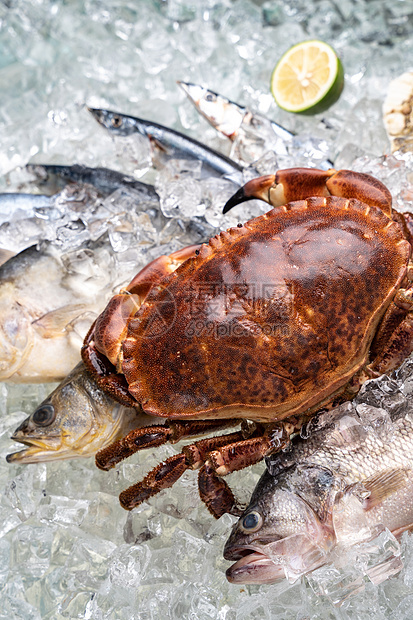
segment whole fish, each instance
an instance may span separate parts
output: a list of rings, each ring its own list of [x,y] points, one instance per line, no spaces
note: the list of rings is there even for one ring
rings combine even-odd
[[[97,121],[114,135],[127,136],[136,133],[146,136],[150,139],[151,144],[170,156],[176,158],[198,160],[202,162],[203,166],[208,174],[222,175],[236,184],[242,184],[242,166],[224,155],[177,131],[150,121],[108,110],[88,108]]]
[[[244,163],[252,162],[260,158],[266,150],[272,150],[281,155],[287,155],[289,146],[293,144],[296,134],[286,129],[277,123],[260,114],[229,100],[225,97],[200,85],[179,81],[177,82],[202,116],[218,131],[233,141],[239,140],[240,144],[235,145],[230,155],[238,159],[248,159]],[[317,167],[328,169],[333,167],[333,162],[327,158],[317,162]]]
[[[67,377],[65,381],[28,417],[21,424],[13,433],[12,439],[27,446],[23,450],[7,455],[7,462],[25,464],[92,456],[100,449],[126,434],[134,428],[153,423],[153,419],[141,412],[121,405],[105,395],[97,387],[91,376],[84,372],[83,364],[79,363]]]
[[[408,413],[393,419],[382,409],[363,404],[356,406],[347,402],[332,412],[321,415],[310,423],[315,429],[308,439],[295,441],[292,451],[268,459],[269,469],[263,475],[254,491],[249,505],[234,528],[225,546],[224,556],[227,560],[236,561],[227,571],[227,579],[233,583],[272,583],[286,577],[291,581],[323,565],[338,559],[355,545],[372,540],[386,527],[396,538],[413,526],[413,417]],[[365,572],[376,583],[402,567],[393,557],[380,571]]]

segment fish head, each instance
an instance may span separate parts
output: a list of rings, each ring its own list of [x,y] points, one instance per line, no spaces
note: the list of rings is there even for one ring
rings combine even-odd
[[[235,562],[226,572],[227,579],[232,583],[256,584],[273,583],[281,579],[286,578],[293,582],[302,575],[313,570],[324,563],[334,544],[334,534],[328,520],[329,511],[323,514],[318,514],[313,500],[318,493],[315,478],[321,476],[322,484],[327,483],[323,497],[324,501],[330,496],[331,487],[330,480],[325,481],[325,471],[310,472],[312,480],[302,480],[302,486],[312,484],[307,497],[290,484],[291,470],[275,479],[267,470],[260,480],[253,494],[249,505],[234,527],[224,549],[224,558]],[[297,471],[293,474],[302,479],[301,472]]]
[[[126,136],[138,132],[137,125],[138,125],[137,120],[129,116],[108,110],[87,107],[88,111],[91,113],[98,123],[110,131],[114,135]]]
[[[25,464],[93,455],[101,448],[118,438],[120,431],[130,431],[131,417],[136,416],[136,412],[118,404],[100,390],[81,362],[62,382],[13,433],[12,439],[25,445],[25,449],[6,456],[8,463]],[[130,413],[130,417],[124,415],[125,411]]]
[[[245,109],[231,102],[226,98],[200,85],[178,81],[179,86],[180,86],[197,109],[212,126],[229,138],[234,139],[243,121],[246,111]]]

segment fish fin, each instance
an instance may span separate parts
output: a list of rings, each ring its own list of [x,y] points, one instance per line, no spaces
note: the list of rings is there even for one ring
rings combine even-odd
[[[44,338],[50,338],[62,336],[67,329],[70,329],[72,323],[90,310],[88,308],[85,304],[69,304],[67,305],[51,311],[43,315],[33,322],[33,326],[40,329]]]
[[[0,266],[6,262],[13,256],[15,255],[15,252],[11,251],[12,250],[0,248]]]
[[[411,533],[413,532],[413,523],[411,523],[407,525],[396,529],[397,530],[393,530],[392,533],[396,538],[399,538],[403,533],[407,531]]]
[[[369,491],[370,495],[363,502],[364,509],[367,511],[378,505],[384,500],[402,488],[406,483],[408,475],[406,469],[396,468],[398,469],[391,469],[372,476],[363,481],[363,486]]]
[[[169,148],[163,144],[158,140],[152,136],[148,134],[149,139],[152,146],[154,150],[160,151],[162,153],[167,155],[171,152]]]

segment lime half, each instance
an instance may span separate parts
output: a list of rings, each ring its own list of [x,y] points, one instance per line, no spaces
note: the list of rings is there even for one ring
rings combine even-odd
[[[316,114],[324,111],[336,102],[342,91],[344,84],[344,71],[340,60],[331,46],[320,40],[311,40],[299,43],[290,48],[281,58],[273,71],[271,79],[271,92],[278,106],[286,111],[304,114]]]

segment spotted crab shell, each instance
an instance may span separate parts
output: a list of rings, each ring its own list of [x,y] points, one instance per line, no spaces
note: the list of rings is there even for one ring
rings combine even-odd
[[[129,323],[122,345],[122,369],[130,392],[148,414],[173,418],[244,417],[267,422],[315,408],[336,395],[369,360],[369,349],[378,324],[405,276],[410,253],[410,244],[404,239],[398,226],[376,207],[369,207],[355,199],[328,197],[299,201],[274,209],[242,226],[221,233],[202,246],[198,256],[189,259],[152,289]]]

